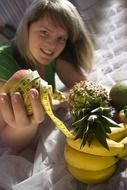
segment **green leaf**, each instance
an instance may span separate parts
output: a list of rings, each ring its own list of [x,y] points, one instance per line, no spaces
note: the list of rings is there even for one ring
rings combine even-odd
[[[87,129],[83,134],[82,141],[80,147],[81,149],[84,145],[85,147],[85,145],[88,141],[89,146],[90,145],[93,138],[92,139],[93,135],[92,137],[93,133],[91,133],[90,126],[89,127],[89,122],[87,122],[87,126],[86,129]]]
[[[83,135],[86,131],[87,133],[87,120],[88,119],[84,120],[83,124],[77,129],[79,130],[75,130],[74,128],[74,131],[76,135],[75,134],[75,139],[81,138],[82,140],[83,136]]]
[[[110,127],[109,123],[104,122],[102,118],[103,117],[98,117],[98,120],[96,120],[96,123],[100,126],[105,130],[105,133],[111,133],[111,127],[110,129],[111,125]]]
[[[108,138],[107,131],[106,132],[105,127],[101,120],[96,120],[95,127],[94,127],[96,131],[96,128],[99,128],[100,134],[102,136],[106,138]]]
[[[81,118],[85,116],[90,113],[91,109],[86,107],[87,108],[82,108],[77,110],[75,114],[76,114],[76,118]]]
[[[112,132],[110,126],[106,125],[103,124],[106,132],[109,133],[111,133]]]
[[[81,116],[82,114],[83,116],[89,114],[91,110],[89,107],[84,107],[86,108],[82,108],[81,112]]]
[[[101,106],[97,108],[96,108],[91,111],[91,113],[95,113],[101,115],[110,115],[111,111],[111,108],[107,107],[103,107]]]
[[[110,117],[111,117],[112,108],[110,107],[105,107],[103,110],[103,115]]]
[[[84,120],[88,120],[86,119],[90,116],[88,115],[85,116],[81,118],[82,119],[76,120],[73,124],[72,122],[72,126],[75,126],[80,124],[81,126],[84,122]]]
[[[118,123],[117,123],[113,120],[103,115],[102,117],[101,115],[101,119],[104,123],[104,125],[109,125],[109,127],[120,127]]]
[[[90,127],[89,132],[87,139],[88,145],[90,146],[94,137],[94,134],[92,128],[91,129]]]
[[[95,121],[98,119],[98,116],[94,114],[90,115],[88,118],[89,126],[93,126]]]
[[[76,132],[74,129],[75,137],[74,138],[75,140],[80,138],[81,139],[83,138],[83,134],[84,134],[86,130],[87,132],[87,126],[82,126],[84,127],[80,127]]]
[[[96,108],[91,111],[92,114],[95,113],[103,114],[103,108],[102,107],[98,107]]]
[[[107,145],[107,141],[106,138],[107,140],[107,135],[104,131],[104,128],[99,126],[99,124],[98,126],[97,123],[95,128],[93,128],[95,136],[102,145],[103,146],[107,149],[109,150],[108,143]]]

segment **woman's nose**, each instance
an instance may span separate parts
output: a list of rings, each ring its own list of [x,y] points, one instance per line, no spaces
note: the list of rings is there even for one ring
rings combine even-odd
[[[50,37],[47,41],[48,44],[50,48],[50,50],[55,50],[56,46],[57,46],[57,42],[56,39],[52,39]]]

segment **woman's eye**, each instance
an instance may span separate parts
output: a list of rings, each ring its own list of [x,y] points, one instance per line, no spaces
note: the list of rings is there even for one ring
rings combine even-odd
[[[48,32],[45,30],[41,30],[40,33],[41,36],[47,37],[48,36]]]
[[[58,40],[60,43],[66,43],[67,39],[68,38],[63,37],[59,37]]]

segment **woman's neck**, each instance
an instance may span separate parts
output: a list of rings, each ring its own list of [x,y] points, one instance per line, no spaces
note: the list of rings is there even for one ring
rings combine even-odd
[[[36,68],[36,69],[41,77],[41,78],[45,79],[45,66],[41,65],[37,65]]]

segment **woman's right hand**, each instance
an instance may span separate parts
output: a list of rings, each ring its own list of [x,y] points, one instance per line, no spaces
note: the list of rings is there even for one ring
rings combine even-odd
[[[25,127],[32,127],[36,126],[44,120],[45,116],[45,112],[40,101],[39,94],[39,92],[35,89],[30,89],[29,94],[30,101],[32,106],[33,114],[30,116],[28,116],[26,111],[22,96],[21,95],[19,92],[16,92],[11,95],[11,96],[6,94],[8,93],[1,92],[0,95],[0,111],[2,115],[3,119],[7,125],[14,128]]]
[[[3,119],[6,123],[8,125],[15,128],[16,127],[24,127],[35,126],[37,125],[44,120],[45,117],[45,113],[40,101],[39,94],[39,92],[35,89],[30,89],[29,94],[29,96],[30,102],[32,106],[33,114],[30,116],[28,116],[26,111],[24,103],[23,98],[19,92],[16,92],[11,95],[8,95],[9,90],[22,78],[31,72],[31,70],[26,70],[22,69],[13,74],[11,78],[0,88],[0,111],[2,115]]]

